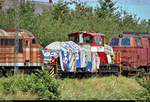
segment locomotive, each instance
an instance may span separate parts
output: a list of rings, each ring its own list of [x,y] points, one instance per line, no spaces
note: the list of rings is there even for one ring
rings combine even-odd
[[[114,55],[116,58],[117,59],[122,59],[120,60],[116,60],[116,62],[121,64],[121,70],[122,74],[125,74],[126,76],[131,75],[137,75],[141,70],[145,71],[145,74],[149,72],[150,70],[150,33],[146,32],[123,32],[123,34],[119,34],[114,36],[110,38],[108,44],[113,47]]]
[[[105,44],[105,35],[100,33],[96,33],[93,31],[82,31],[80,32],[79,32],[68,34],[69,41],[72,41],[70,42],[55,42],[50,44],[43,50],[44,58],[44,62],[49,66],[53,66],[55,74],[56,75],[65,77],[66,76],[80,76],[78,75],[85,76],[97,75],[99,74],[100,76],[104,74],[109,73],[119,75],[120,73],[120,69],[119,64],[113,62],[113,51],[112,47]],[[49,70],[51,71],[52,69],[50,68]]]
[[[29,73],[37,69],[41,69],[43,65],[43,59],[42,48],[40,44],[38,42],[34,35],[30,32],[26,30],[22,29],[21,28],[18,32],[19,44],[18,43],[19,48],[18,55],[18,60],[16,64],[19,68],[22,73]],[[11,74],[13,73],[15,64],[15,55],[14,51],[15,47],[15,36],[16,32],[15,29],[0,29],[0,71],[1,73],[5,72]]]
[[[30,32],[21,28],[18,32],[19,32],[19,47],[18,60],[17,65],[22,73],[29,73],[33,72],[37,69],[43,69],[49,68],[49,71],[53,73],[53,74],[64,77],[66,76],[70,76],[72,77],[80,75],[84,76],[99,75],[99,76],[112,73],[117,75],[121,74],[125,74],[126,76],[131,75],[136,75],[139,71],[144,70],[147,74],[150,70],[150,54],[149,56],[150,50],[150,33],[134,32],[125,32],[122,34],[115,35],[109,39],[107,46],[105,43],[105,34],[97,33],[93,31],[82,31],[74,33],[68,34],[68,41],[64,42],[54,42],[49,45],[44,49],[40,45],[34,35]],[[16,33],[15,29],[0,29],[0,72],[13,73],[15,64],[15,55],[14,51],[15,43],[15,33]]]

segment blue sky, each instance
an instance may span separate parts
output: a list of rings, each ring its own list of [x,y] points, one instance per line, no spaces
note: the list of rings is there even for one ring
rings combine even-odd
[[[150,0],[117,0],[118,1],[116,5],[117,6],[122,7],[122,9],[126,10],[130,13],[132,14],[136,14],[138,18],[139,17],[142,19],[150,19]],[[95,7],[98,5],[97,0],[79,0],[82,1],[86,1],[88,2],[88,6]],[[50,0],[33,0],[36,1],[48,2]],[[53,2],[57,2],[59,0],[53,0]],[[67,1],[71,1],[69,0],[64,0]],[[115,1],[117,1],[115,0],[113,0]]]

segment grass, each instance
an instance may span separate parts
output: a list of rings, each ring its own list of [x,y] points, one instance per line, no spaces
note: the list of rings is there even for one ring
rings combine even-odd
[[[59,79],[58,80],[60,84],[59,89],[59,90],[61,93],[61,100],[138,100],[146,100],[147,91],[146,88],[145,88],[141,86],[136,82],[135,78],[129,78],[121,76],[120,77],[112,76],[108,76],[110,77],[105,77],[101,78],[97,77],[79,80],[77,79],[69,79],[67,78],[63,80]],[[33,95],[29,92],[25,93],[20,91],[15,94],[10,94],[6,95],[2,93],[4,89],[2,85],[3,82],[7,81],[7,78],[0,78],[0,100],[38,100],[38,96],[37,95]]]
[[[138,84],[134,78],[118,77],[112,76],[110,77],[96,78],[84,79],[80,80],[74,79],[68,79],[60,80],[61,84],[59,88],[59,89],[61,92],[61,100],[131,100],[142,99],[146,99],[146,97],[144,97],[144,94],[147,93],[147,90]]]
[[[36,95],[34,95],[28,92],[24,93],[26,92],[22,92],[20,91],[15,94],[9,94],[7,95],[3,94],[3,92],[5,89],[3,87],[2,83],[8,80],[6,79],[8,78],[0,78],[0,100],[37,100],[38,98],[38,96]]]
[[[37,95],[33,95],[30,93],[17,92],[16,94],[2,95],[4,94],[0,93],[0,100],[37,100],[38,98],[38,96]]]

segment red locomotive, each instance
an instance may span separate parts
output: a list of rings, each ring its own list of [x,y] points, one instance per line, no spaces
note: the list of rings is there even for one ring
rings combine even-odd
[[[109,39],[109,45],[113,47],[114,55],[116,59],[116,60],[121,66],[121,72],[127,75],[133,75],[138,74],[136,73],[142,69],[146,72],[149,72],[150,68],[150,33],[143,32],[145,33],[139,32],[123,32],[125,33],[116,35]],[[118,59],[120,60],[117,60]]]
[[[35,37],[34,37],[32,33],[26,30],[20,29],[18,34],[19,38],[19,46],[18,61],[16,65],[20,68],[18,69],[23,69],[26,73],[26,71],[30,72],[35,69],[40,68],[42,67],[43,63],[43,59],[42,48]],[[15,61],[15,55],[14,51],[15,39],[15,29],[0,29],[0,72],[5,71],[3,70],[8,71],[12,70],[13,72]]]
[[[100,76],[104,74],[102,73],[110,73],[108,74],[113,73],[117,75],[120,74],[120,68],[118,64],[117,63],[113,63],[113,51],[112,47],[105,44],[105,34],[97,33],[93,31],[85,31],[83,32],[79,32],[68,34],[69,40],[73,41],[79,44],[80,46],[90,50],[92,52],[97,52],[98,55],[100,60],[100,63],[98,72]]]

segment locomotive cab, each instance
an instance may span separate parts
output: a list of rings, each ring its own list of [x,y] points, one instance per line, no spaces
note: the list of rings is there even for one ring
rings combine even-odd
[[[104,36],[106,35],[98,33],[94,33],[93,31],[86,31],[84,32],[80,32],[69,34],[68,33],[69,40],[70,40],[80,45],[84,45],[97,46],[104,46]]]
[[[98,55],[101,61],[100,60],[100,64],[108,64],[106,52],[105,54],[104,49],[104,40],[105,36],[104,34],[96,33],[93,31],[83,31],[85,32],[80,32],[69,34],[68,33],[69,40],[70,40],[78,44],[82,47],[88,50],[93,52],[97,52]]]

